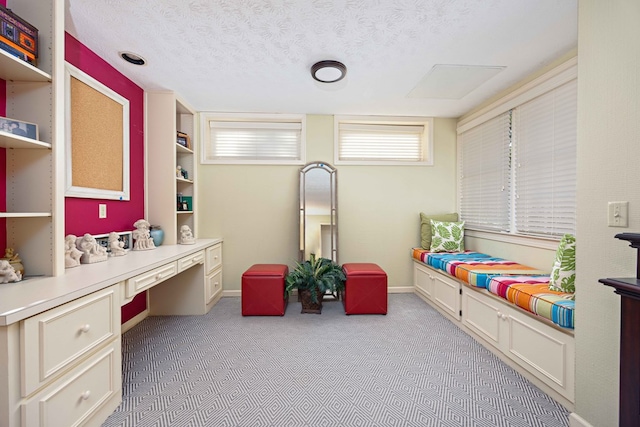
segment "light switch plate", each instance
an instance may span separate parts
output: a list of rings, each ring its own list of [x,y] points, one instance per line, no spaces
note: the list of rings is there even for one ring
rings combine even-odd
[[[106,204],[99,204],[99,217],[100,219],[107,218],[107,208]]]
[[[624,201],[625,202],[608,202],[608,226],[613,227],[628,227],[628,202]]]

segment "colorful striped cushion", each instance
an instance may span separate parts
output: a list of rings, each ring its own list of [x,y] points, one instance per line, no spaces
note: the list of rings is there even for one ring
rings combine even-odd
[[[573,294],[553,291],[549,289],[550,276],[539,270],[514,262],[476,252],[467,251],[463,253],[432,253],[426,250],[417,248],[412,250],[412,257],[417,260],[457,278],[472,286],[481,287],[523,309],[549,320],[562,327],[574,329],[574,313],[575,303],[573,299]]]
[[[488,287],[489,291],[530,312],[549,320],[562,327],[574,329],[574,315],[575,303],[573,294],[553,291],[549,289],[550,276],[498,276],[492,278]]]

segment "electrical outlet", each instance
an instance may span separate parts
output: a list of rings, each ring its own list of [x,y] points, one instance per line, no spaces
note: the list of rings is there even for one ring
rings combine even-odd
[[[608,226],[613,227],[628,227],[628,202],[608,202]]]
[[[99,217],[100,219],[107,218],[107,208],[106,204],[99,204]]]

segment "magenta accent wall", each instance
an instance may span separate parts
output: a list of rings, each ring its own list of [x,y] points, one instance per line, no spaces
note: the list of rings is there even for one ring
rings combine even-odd
[[[0,175],[0,211],[5,213],[7,209],[6,204],[6,149],[0,147],[0,164],[2,168],[2,172]],[[0,79],[0,116],[6,116],[6,84],[5,80]],[[0,218],[0,248],[6,248],[7,244],[6,222],[6,218]],[[0,4],[6,7],[6,0],[0,0]]]
[[[76,198],[65,198],[65,234],[72,234],[81,235],[85,233],[100,234],[116,231],[125,231],[133,229],[133,224],[136,220],[144,217],[144,91],[138,86],[69,34],[65,33],[65,60],[113,90],[130,101],[130,201],[107,200]],[[103,219],[98,218],[98,204],[107,204],[107,218]]]
[[[86,233],[95,234],[103,234],[113,231],[126,231],[133,230],[133,223],[144,216],[144,91],[72,36],[65,32],[65,60],[129,100],[130,104],[130,201],[123,201],[77,198],[66,197],[65,202],[65,234],[82,235]],[[146,293],[141,293],[129,304],[122,308],[122,322],[125,322],[146,309]],[[107,204],[107,219],[98,219],[98,204]]]

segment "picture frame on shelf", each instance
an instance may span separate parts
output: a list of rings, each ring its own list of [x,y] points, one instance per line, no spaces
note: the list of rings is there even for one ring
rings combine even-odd
[[[188,149],[191,149],[191,143],[189,135],[183,132],[178,131],[177,134],[177,144],[178,144]]]
[[[0,130],[7,133],[32,139],[37,140],[39,136],[38,129],[38,125],[33,123],[26,122],[19,120],[11,118],[5,117],[0,116]]]

